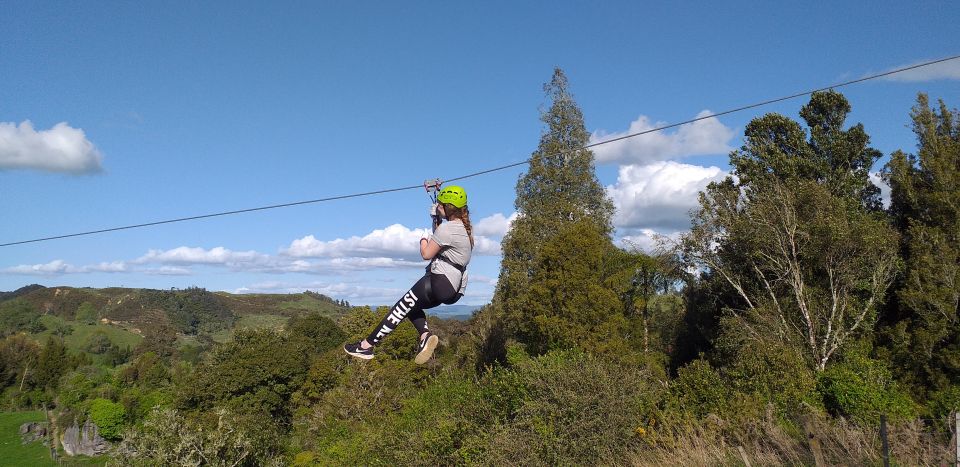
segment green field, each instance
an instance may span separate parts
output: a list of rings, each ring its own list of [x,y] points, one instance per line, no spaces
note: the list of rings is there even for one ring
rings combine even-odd
[[[41,316],[41,321],[48,329],[34,336],[42,344],[57,325],[69,325],[73,330],[71,334],[65,336],[64,342],[68,349],[74,352],[82,351],[93,333],[100,331],[104,332],[111,342],[122,348],[128,345],[132,350],[143,340],[142,336],[118,326],[98,323],[94,325],[84,324],[73,321],[67,321],[52,315]],[[97,362],[99,357],[92,355]]]
[[[40,343],[45,342],[52,330],[59,325],[69,325],[72,329],[72,333],[64,337],[64,343],[71,352],[82,352],[92,334],[98,331],[104,332],[111,342],[122,348],[129,346],[132,350],[143,340],[142,336],[115,325],[99,324],[92,325],[79,323],[74,321],[67,321],[59,317],[48,315],[40,317],[41,321],[48,329],[33,336]],[[99,355],[89,354],[94,362],[100,364],[103,357]]]
[[[45,421],[45,417],[42,411],[33,411],[31,412],[6,412],[0,413],[0,467],[9,466],[53,466],[57,465],[50,457],[49,449],[39,441],[25,445],[22,443],[19,433],[19,428],[23,423],[30,422]]]

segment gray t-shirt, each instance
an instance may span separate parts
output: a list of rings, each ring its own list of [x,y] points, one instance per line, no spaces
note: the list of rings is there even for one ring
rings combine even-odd
[[[431,239],[440,245],[441,249],[437,256],[431,262],[427,268],[431,273],[444,275],[455,288],[459,286],[458,293],[463,294],[467,284],[467,274],[465,270],[470,261],[472,250],[468,234],[462,222],[458,221],[443,222],[432,235]],[[457,268],[440,258],[440,255],[451,262],[464,268],[463,273]]]

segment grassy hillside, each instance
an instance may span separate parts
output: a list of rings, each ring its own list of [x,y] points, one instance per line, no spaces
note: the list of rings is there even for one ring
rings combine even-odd
[[[57,464],[51,460],[49,449],[39,441],[23,445],[19,433],[20,426],[24,423],[45,421],[45,417],[42,411],[32,411],[28,412],[0,412],[0,467],[11,466],[53,466]]]
[[[240,295],[223,292],[211,292],[198,288],[166,290],[114,288],[99,289],[63,287],[45,287],[32,285],[10,292],[0,292],[0,314],[17,313],[21,320],[7,321],[27,323],[31,320],[38,321],[42,326],[11,328],[5,332],[28,332],[41,343],[52,334],[64,335],[64,343],[73,352],[86,351],[92,337],[102,332],[114,346],[136,348],[153,329],[172,328],[177,335],[177,346],[197,346],[209,341],[226,342],[240,329],[282,328],[290,318],[316,312],[334,320],[346,313],[349,307],[327,296],[311,292],[296,294],[262,294]],[[104,356],[87,352],[95,363],[104,363]]]
[[[273,315],[291,317],[313,312],[318,312],[326,316],[335,317],[343,315],[349,308],[322,294],[307,292],[296,294],[232,294],[224,292],[212,292],[197,288],[165,290],[113,288],[98,289],[65,287],[44,287],[35,285],[22,288],[14,292],[0,292],[0,302],[17,299],[29,304],[33,310],[43,315],[52,315],[71,322],[76,319],[78,310],[84,303],[96,310],[96,319],[104,319],[133,329],[158,324],[172,324],[184,333],[213,332],[231,328],[236,320],[246,315]]]

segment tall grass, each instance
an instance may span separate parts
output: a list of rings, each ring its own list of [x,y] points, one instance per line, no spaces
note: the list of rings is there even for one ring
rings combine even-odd
[[[749,427],[738,427],[739,434],[724,433],[724,420],[711,416],[701,424],[688,428],[685,433],[679,433],[674,442],[650,445],[633,454],[630,464],[636,466],[693,466],[746,465],[747,460],[752,466],[814,465],[815,459],[807,433],[794,433],[790,426],[768,417]],[[878,427],[862,427],[842,419],[811,419],[808,428],[819,444],[823,462],[827,465],[883,465],[882,443]],[[953,441],[948,433],[932,429],[919,419],[887,426],[891,465],[931,466],[948,465],[956,460],[951,448]]]

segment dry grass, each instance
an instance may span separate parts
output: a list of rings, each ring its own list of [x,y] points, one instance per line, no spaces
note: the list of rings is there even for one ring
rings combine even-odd
[[[734,430],[717,417],[710,417],[701,423],[673,436],[669,443],[655,443],[635,453],[630,461],[633,466],[691,466],[746,465],[745,458],[751,466],[814,465],[815,461],[810,442],[804,433],[790,433],[789,429],[769,417],[753,425]],[[843,420],[811,419],[808,426],[815,435],[825,465],[883,465],[881,440],[879,434],[879,427],[863,428]],[[954,442],[946,432],[933,432],[919,420],[888,425],[891,465],[931,466],[950,465],[954,460],[954,455],[950,448]]]

